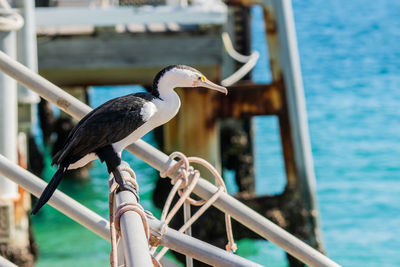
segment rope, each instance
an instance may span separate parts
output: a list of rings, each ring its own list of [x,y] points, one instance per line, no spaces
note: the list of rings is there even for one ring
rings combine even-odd
[[[109,212],[110,228],[111,242],[110,263],[111,267],[118,267],[118,257],[117,244],[121,235],[120,224],[120,219],[123,214],[128,211],[133,211],[137,213],[141,217],[147,239],[150,240],[150,228],[147,219],[146,212],[140,204],[136,202],[126,202],[122,203],[114,210],[115,195],[116,195],[119,185],[115,181],[113,175],[110,175],[109,182],[109,186],[110,190],[109,195]],[[136,176],[133,170],[129,166],[128,164],[122,164],[120,168],[121,175],[123,179],[127,182],[131,183],[138,192],[139,186],[136,180]],[[161,267],[160,263],[151,255],[152,259],[153,265],[157,267]]]
[[[0,10],[0,31],[4,31],[7,32],[11,31],[18,30],[23,27],[24,23],[24,20],[22,16],[16,12],[12,10],[11,6],[10,5],[7,1],[8,0],[0,0],[0,8],[4,10]]]
[[[220,82],[224,86],[230,86],[236,83],[237,82],[253,69],[257,62],[259,57],[259,53],[256,51],[252,51],[252,53],[248,56],[243,55],[239,53],[235,50],[233,46],[230,38],[227,32],[223,32],[221,37],[223,42],[224,47],[228,54],[230,56],[234,59],[239,62],[244,63],[244,65],[231,75]]]
[[[150,230],[145,212],[143,208],[140,204],[132,202],[125,202],[120,204],[115,212],[115,216],[114,220],[115,224],[115,228],[118,233],[120,233],[120,218],[125,212],[129,211],[133,211],[139,214],[142,220],[144,226],[145,232],[147,239],[151,238],[150,237]]]
[[[199,210],[194,215],[184,222],[184,224],[178,231],[182,233],[190,228],[193,223],[218,199],[223,192],[227,192],[225,184],[221,176],[215,168],[209,163],[203,159],[196,157],[186,157],[183,153],[175,152],[168,157],[172,159],[176,158],[180,160],[168,169],[160,172],[160,176],[163,178],[178,172],[178,175],[170,181],[174,185],[168,196],[161,215],[161,222],[163,222],[163,227],[160,231],[161,237],[168,224],[185,202],[192,205],[201,206]],[[200,173],[189,165],[193,163],[199,164],[207,168],[214,177],[219,185],[218,189],[212,197],[208,201],[200,200],[193,200],[190,196],[200,177]],[[234,252],[238,249],[233,238],[230,215],[225,214],[225,222],[228,242],[225,249],[230,252]],[[180,196],[180,198],[168,214],[172,201],[177,191]],[[156,260],[160,260],[168,250],[165,246],[156,256]],[[155,253],[158,244],[152,244],[153,246],[150,252]]]

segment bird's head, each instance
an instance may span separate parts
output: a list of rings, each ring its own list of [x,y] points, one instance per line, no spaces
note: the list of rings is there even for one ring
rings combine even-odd
[[[227,94],[227,89],[212,82],[207,79],[202,73],[195,69],[191,67],[183,65],[172,65],[165,68],[158,73],[155,78],[153,84],[153,94],[159,96],[168,90],[172,90],[177,87],[203,87],[218,91]]]

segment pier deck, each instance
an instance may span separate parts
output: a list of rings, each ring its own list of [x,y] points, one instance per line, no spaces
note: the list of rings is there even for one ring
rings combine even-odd
[[[193,66],[201,71],[212,80],[221,80],[222,50],[222,43],[220,35],[227,16],[227,9],[224,4],[206,6],[190,6],[185,8],[166,6],[157,6],[129,7],[125,6],[102,8],[78,7],[50,7],[36,8],[38,40],[39,73],[56,84],[63,86],[81,85],[134,84],[150,85],[155,73],[166,65],[177,64],[185,64]]]

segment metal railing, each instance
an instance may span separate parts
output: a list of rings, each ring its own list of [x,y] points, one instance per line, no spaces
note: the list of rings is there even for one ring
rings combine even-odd
[[[231,266],[242,267],[249,266],[260,267],[260,265],[199,240],[181,233],[168,227],[165,228],[165,233],[161,234],[160,231],[163,227],[162,223],[154,217],[149,217],[148,222],[152,235],[156,237],[160,237],[160,244],[178,252],[189,256],[213,266]],[[55,208],[67,216],[108,241],[110,241],[110,225],[108,221],[91,210],[66,195],[57,189],[48,202],[48,204]],[[46,183],[38,177],[9,160],[0,154],[0,173],[38,197],[45,188]],[[127,222],[121,221],[121,228],[127,230],[122,233],[125,239],[124,243],[128,242],[131,245],[140,244],[133,241],[133,234],[136,234],[138,228],[135,224],[131,224]],[[117,203],[132,201],[128,192],[124,191],[117,195]],[[129,258],[134,254],[127,253]],[[136,265],[127,265],[131,267]]]
[[[228,194],[224,193],[212,204],[217,208],[226,213],[230,214],[233,218],[260,235],[264,238],[274,243],[296,258],[311,266],[340,266],[324,255],[303,242],[231,196]],[[67,93],[63,90],[9,57],[0,51],[0,70],[9,75],[18,81],[23,85],[31,89],[72,116],[79,119],[90,112],[91,108]],[[138,140],[126,149],[131,152],[159,171],[164,171],[177,162],[172,160],[165,154],[142,140]],[[219,188],[201,178],[193,192],[197,195],[206,200],[210,198]],[[178,173],[173,173],[170,178],[175,178]]]
[[[126,183],[130,184],[133,191],[122,191],[118,190],[119,185],[115,181],[114,174],[110,174],[109,183],[110,190],[109,197],[109,212],[110,224],[111,246],[111,254],[110,259],[111,267],[115,267],[123,265],[135,267],[148,266],[152,266],[152,260],[150,256],[149,245],[149,228],[145,214],[138,201],[138,185],[132,184],[136,182],[136,176],[127,163],[123,162],[117,169],[121,178],[124,177]],[[118,227],[120,235],[116,232]],[[120,236],[120,242],[118,242],[118,236]],[[122,246],[123,250],[117,248]],[[135,208],[130,208],[133,204]],[[140,210],[136,209],[140,206]]]
[[[5,267],[16,267],[18,266],[13,263],[4,258],[5,257],[0,256],[0,266]]]

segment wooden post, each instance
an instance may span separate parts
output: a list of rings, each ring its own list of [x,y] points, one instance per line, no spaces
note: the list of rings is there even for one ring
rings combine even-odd
[[[180,111],[174,119],[164,126],[164,137],[165,153],[171,153],[174,151],[180,151],[184,153],[188,156],[196,156],[201,157],[208,161],[219,170],[221,166],[220,159],[219,136],[219,128],[215,113],[214,98],[217,93],[205,89],[197,88],[184,88],[182,89],[176,89],[179,95],[182,103]],[[203,177],[209,179],[208,172],[201,168],[199,168]]]

